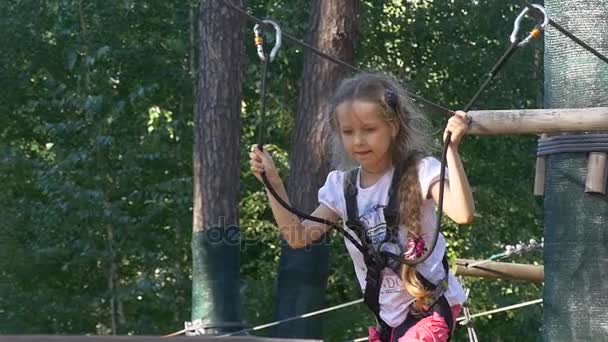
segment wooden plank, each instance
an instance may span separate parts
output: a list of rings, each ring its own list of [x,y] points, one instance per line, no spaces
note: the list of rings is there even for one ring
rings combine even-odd
[[[283,338],[266,338],[251,336],[220,337],[208,336],[182,336],[167,338],[163,338],[159,336],[101,336],[47,335],[0,335],[0,342],[62,342],[60,341],[73,342],[81,341],[88,342],[167,342],[178,339],[179,341],[190,342],[209,342],[213,341],[240,342],[315,342],[322,340],[291,339]]]
[[[479,135],[522,134],[537,134],[555,132],[608,131],[608,107],[597,107],[595,108],[574,108],[550,109],[495,110],[470,111],[469,114],[472,118],[471,126],[468,134]]]
[[[498,262],[490,262],[471,267],[466,267],[476,263],[479,261],[467,259],[458,259],[456,264],[457,266],[455,272],[456,275],[492,278],[496,278],[512,280],[523,280],[538,283],[542,283],[544,280],[544,266],[540,265],[532,265]]]

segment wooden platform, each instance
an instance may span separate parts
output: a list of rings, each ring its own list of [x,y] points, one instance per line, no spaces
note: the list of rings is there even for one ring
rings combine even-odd
[[[79,341],[90,342],[117,342],[121,341],[144,342],[169,342],[172,340],[206,342],[216,341],[249,342],[280,342],[284,341],[295,342],[314,342],[322,340],[293,339],[271,338],[264,338],[252,336],[221,337],[207,336],[182,336],[166,338],[158,336],[96,336],[40,335],[0,335],[0,342],[58,342],[62,341],[73,342]]]

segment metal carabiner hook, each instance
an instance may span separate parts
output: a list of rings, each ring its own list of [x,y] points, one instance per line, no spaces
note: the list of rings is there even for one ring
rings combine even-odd
[[[532,4],[533,7],[537,9],[542,13],[544,18],[542,22],[536,25],[536,26],[529,34],[525,39],[518,43],[518,46],[521,47],[529,43],[530,40],[534,38],[535,39],[539,37],[545,29],[549,22],[549,18],[544,7],[540,5],[536,4]],[[520,23],[522,19],[526,14],[529,10],[529,8],[525,7],[515,20],[514,24],[514,28],[511,34],[510,39],[511,43],[515,43],[520,27]]]
[[[270,62],[274,61],[281,45],[281,36],[282,32],[279,26],[276,22],[269,20],[264,20],[263,23],[269,24],[273,26],[275,30],[275,46],[271,51],[269,56]],[[259,24],[254,25],[255,44],[257,48],[258,56],[263,62],[266,61],[266,56],[264,52],[264,46],[263,48],[264,40],[262,35],[262,31]]]

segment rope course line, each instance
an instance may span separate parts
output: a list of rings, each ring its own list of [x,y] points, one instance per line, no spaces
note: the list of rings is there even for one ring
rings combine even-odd
[[[343,66],[355,72],[361,72],[362,70],[340,59],[330,55],[299,39],[289,33],[283,32],[282,35],[295,44],[335,63]],[[551,19],[549,18],[548,24],[552,26],[579,45],[605,62],[608,63],[608,58],[604,56],[595,49]],[[220,0],[227,6],[244,16],[251,21],[265,27],[270,26],[265,21],[251,14],[244,9],[234,4],[228,0]],[[425,103],[425,104],[438,109],[445,114],[451,114],[452,110],[427,99],[421,96],[408,91],[408,94],[415,99]],[[534,13],[538,13],[540,10],[527,0],[523,0],[523,3]]]
[[[545,28],[548,24],[548,17],[543,7],[539,5],[534,5],[534,7],[543,13],[543,20],[538,20],[533,30],[530,31],[526,38],[522,38],[518,37],[521,20],[530,9],[524,8],[514,21],[514,27],[510,37],[511,44],[497,61],[487,75],[484,81],[475,94],[466,105],[463,110],[465,112],[469,111],[473,106],[479,97],[518,48],[523,47],[531,40],[540,37]],[[437,243],[442,226],[442,219],[444,198],[445,180],[445,174],[447,163],[447,153],[451,139],[452,132],[448,131],[445,137],[441,157],[441,162],[439,188],[439,194],[437,202],[436,228],[426,253],[414,260],[407,259],[400,255],[390,253],[386,253],[388,257],[408,266],[414,266],[427,260],[432,253]],[[337,224],[323,218],[316,217],[300,211],[293,207],[277,194],[275,190],[270,183],[265,172],[262,172],[261,176],[264,185],[279,204],[287,210],[301,218],[320,223],[334,228],[341,233],[356,246],[363,255],[368,254],[369,250],[365,248],[349,233]],[[258,149],[263,150],[263,144],[258,144]],[[266,93],[262,92],[262,104]],[[266,75],[264,72],[263,76],[265,79]],[[265,84],[264,79],[261,84]]]
[[[464,303],[463,302],[462,309],[465,320],[464,320],[459,324],[464,325],[468,328],[467,329],[469,340],[471,342],[478,342],[478,340],[475,329],[474,329],[471,315],[470,314],[470,310],[469,306],[468,301]],[[466,288],[466,297],[469,298],[470,288]]]
[[[230,333],[221,335],[214,337],[226,337],[244,334],[249,332],[261,330],[295,320],[300,319],[307,318],[315,316],[361,303],[363,303],[363,298],[355,300],[323,309],[318,310],[276,321],[260,325]],[[162,336],[165,337],[172,337],[180,335],[188,332],[192,332],[197,330],[201,328],[207,324],[201,322],[197,322],[181,330]]]
[[[470,318],[474,318],[479,317],[490,315],[496,313],[498,313],[515,309],[540,303],[544,302],[543,301],[543,299],[538,299],[530,301],[529,301],[504,307],[491,310],[471,315]],[[456,322],[460,322],[465,320],[465,317],[459,317]]]
[[[362,72],[363,70],[352,65],[340,59],[330,55],[299,39],[290,34],[283,31],[282,35],[295,44],[303,48],[307,49],[321,57],[325,58],[335,63],[345,67],[355,72]],[[450,115],[454,112],[445,107],[427,99],[406,89],[406,93],[414,99],[416,103],[429,106],[437,110],[443,114]],[[261,26],[265,27],[269,27],[268,23],[261,19],[252,15],[242,8],[235,5],[228,0],[220,0],[226,5],[244,16],[251,21],[256,23]],[[419,103],[417,101],[423,102]]]
[[[234,336],[238,334],[242,334],[253,331],[256,331],[281,324],[298,319],[307,318],[361,303],[363,302],[363,298],[356,300],[319,310],[277,321],[272,322],[231,333],[222,335],[215,337],[225,337]],[[490,310],[475,314],[470,315],[469,319],[489,315],[523,307],[539,303],[542,303],[543,299],[539,299]],[[165,337],[172,337],[180,335],[190,331],[195,331],[206,325],[203,323],[199,323],[173,333],[162,336]],[[466,320],[466,317],[462,316],[456,319],[457,322],[461,322]],[[365,341],[369,338],[367,337],[352,340],[355,341]]]
[[[514,27],[510,37],[511,44],[497,61],[487,75],[485,80],[474,95],[463,109],[465,113],[472,108],[479,97],[489,85],[501,69],[519,48],[524,47],[530,40],[539,38],[543,32],[548,23],[548,17],[543,7],[539,5],[534,5],[534,7],[543,13],[543,20],[537,19],[537,23],[524,40],[518,36],[521,20],[528,11],[528,8],[524,8],[514,21]],[[439,186],[439,194],[437,202],[436,227],[428,253],[417,260],[416,264],[422,262],[428,258],[434,249],[441,231],[442,223],[444,197],[445,179],[445,174],[447,166],[447,153],[451,139],[452,132],[448,131],[444,139],[441,157],[441,162]]]
[[[514,246],[510,245],[505,246],[505,252],[495,254],[486,259],[474,263],[461,265],[469,268],[473,268],[493,261],[498,260],[504,259],[514,255],[521,254],[525,252],[535,251],[544,248],[544,240],[543,238],[539,244],[535,239],[531,239],[528,244],[521,242]]]
[[[290,34],[284,31],[281,33],[289,40],[299,46],[310,50],[320,56],[330,60],[335,63],[343,66],[350,69],[356,72],[361,72],[360,69],[348,63],[330,55],[301,40]],[[252,15],[244,9],[232,3],[228,0],[220,0],[229,7],[238,12],[244,16],[248,19],[266,28],[269,26],[265,21],[259,18]]]
[[[223,335],[216,337],[223,337],[255,331],[267,328],[298,319],[306,318],[335,310],[363,302],[363,298],[357,300],[320,310],[254,327]],[[362,70],[350,64],[328,54],[303,41],[285,32],[281,32],[283,36],[294,43],[324,58],[349,69],[352,71],[361,72]],[[472,106],[477,98],[489,83],[503,63],[509,58],[521,41],[517,39],[500,59],[490,73],[488,78],[465,107],[466,111]],[[548,23],[562,33],[588,51],[608,64],[608,59],[596,50],[549,18]],[[542,303],[542,299],[539,299],[522,303],[463,317],[457,319],[458,322],[492,314],[519,308],[530,305]],[[250,14],[245,10],[227,0],[221,0],[224,4],[244,16],[248,19],[264,27],[269,27],[268,23]],[[408,92],[411,97],[439,110],[445,114],[453,114],[451,110],[414,93]],[[473,267],[501,258],[507,257],[513,254],[524,251],[524,249],[517,250],[517,245],[514,250],[491,256],[489,259],[468,265],[466,267]],[[199,323],[162,337],[170,337],[175,336],[202,328],[207,324]],[[527,0],[524,0],[526,6],[534,11],[538,12],[539,10]],[[354,340],[355,341],[366,341],[367,337]],[[449,136],[445,141],[450,141]],[[280,197],[275,195],[275,198],[280,199]],[[439,178],[443,180],[443,175]],[[440,211],[442,206],[439,206]]]
[[[361,303],[363,302],[363,298],[352,301],[323,309],[288,318],[273,322],[261,325],[235,332],[218,336],[216,337],[227,337],[245,333],[264,329],[299,319],[312,317],[321,314],[336,310],[357,304]]]
[[[550,25],[582,47],[608,64],[608,57],[603,55],[595,49],[573,34],[551,19],[549,19],[549,25]],[[523,0],[523,3],[532,11],[537,13],[537,10],[533,6],[528,0]]]

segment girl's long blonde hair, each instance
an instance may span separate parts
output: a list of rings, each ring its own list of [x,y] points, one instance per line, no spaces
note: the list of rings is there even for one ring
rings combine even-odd
[[[391,143],[391,153],[393,165],[402,167],[401,178],[399,182],[399,191],[400,207],[399,224],[405,226],[407,238],[419,237],[421,230],[421,208],[423,200],[423,195],[420,190],[417,167],[420,156],[431,151],[431,136],[428,132],[429,125],[427,120],[415,109],[405,90],[397,81],[386,75],[375,73],[363,73],[350,78],[343,80],[336,91],[330,104],[329,118],[332,135],[330,140],[333,162],[338,169],[347,170],[357,165],[346,152],[341,140],[339,124],[336,113],[336,108],[341,104],[357,100],[375,103],[387,121],[392,124],[397,124],[399,130],[397,135]],[[432,293],[426,290],[416,275],[416,268],[403,265],[401,277],[405,289],[415,298],[414,307],[419,309],[432,298]],[[396,237],[398,227],[387,227],[394,231]]]

